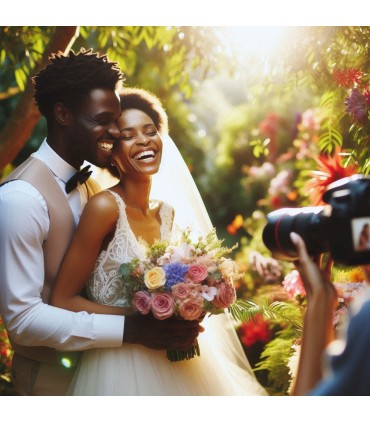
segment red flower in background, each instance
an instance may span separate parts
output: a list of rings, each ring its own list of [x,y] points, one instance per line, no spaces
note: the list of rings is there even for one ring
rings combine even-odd
[[[333,72],[332,77],[333,75],[333,80],[341,87],[350,88],[360,83],[363,73],[358,69],[354,68],[351,68],[347,69],[335,69]]]
[[[313,177],[307,182],[306,187],[308,193],[311,201],[314,206],[327,204],[321,199],[328,185],[342,178],[351,176],[358,173],[358,167],[355,165],[351,165],[344,168],[341,165],[341,150],[337,147],[333,156],[327,155],[320,155],[316,160],[319,169],[311,172]]]
[[[254,318],[242,324],[239,329],[239,334],[241,342],[244,346],[249,347],[253,345],[259,341],[266,342],[270,339],[271,333],[268,322],[265,320],[261,314],[256,314]]]

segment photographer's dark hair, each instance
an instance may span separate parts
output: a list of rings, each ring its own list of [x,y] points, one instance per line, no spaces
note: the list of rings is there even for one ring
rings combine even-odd
[[[114,90],[118,88],[119,81],[124,80],[123,75],[118,67],[116,62],[110,62],[107,56],[94,53],[90,50],[81,49],[77,54],[72,49],[66,57],[60,52],[51,55],[49,59],[51,63],[32,78],[35,90],[34,99],[41,114],[48,118],[52,112],[54,104],[59,101],[72,110],[74,110],[91,90],[99,88]]]

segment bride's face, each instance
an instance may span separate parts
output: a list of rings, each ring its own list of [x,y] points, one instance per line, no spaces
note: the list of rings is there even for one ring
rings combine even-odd
[[[161,160],[162,152],[162,141],[157,129],[152,120],[147,114],[140,110],[136,109],[129,109],[122,112],[121,116],[118,121],[118,126],[120,130],[120,141],[115,144],[112,156],[112,160],[119,171],[125,174],[152,175],[158,172]]]

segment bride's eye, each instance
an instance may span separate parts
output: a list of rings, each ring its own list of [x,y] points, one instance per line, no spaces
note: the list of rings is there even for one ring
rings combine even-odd
[[[126,139],[127,141],[133,139],[133,135],[128,133],[123,133],[122,132],[121,137],[120,139],[125,141]]]

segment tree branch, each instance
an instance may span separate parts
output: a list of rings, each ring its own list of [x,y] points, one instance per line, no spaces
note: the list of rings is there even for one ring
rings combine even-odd
[[[40,114],[35,106],[33,98],[33,85],[31,79],[29,79],[18,103],[11,116],[0,133],[0,172],[8,163],[12,162],[23,148],[40,118]],[[49,63],[48,59],[51,54],[60,51],[65,53],[69,51],[78,35],[78,26],[71,27],[56,27],[54,34],[44,52],[40,62],[36,65],[33,73],[35,74]]]

